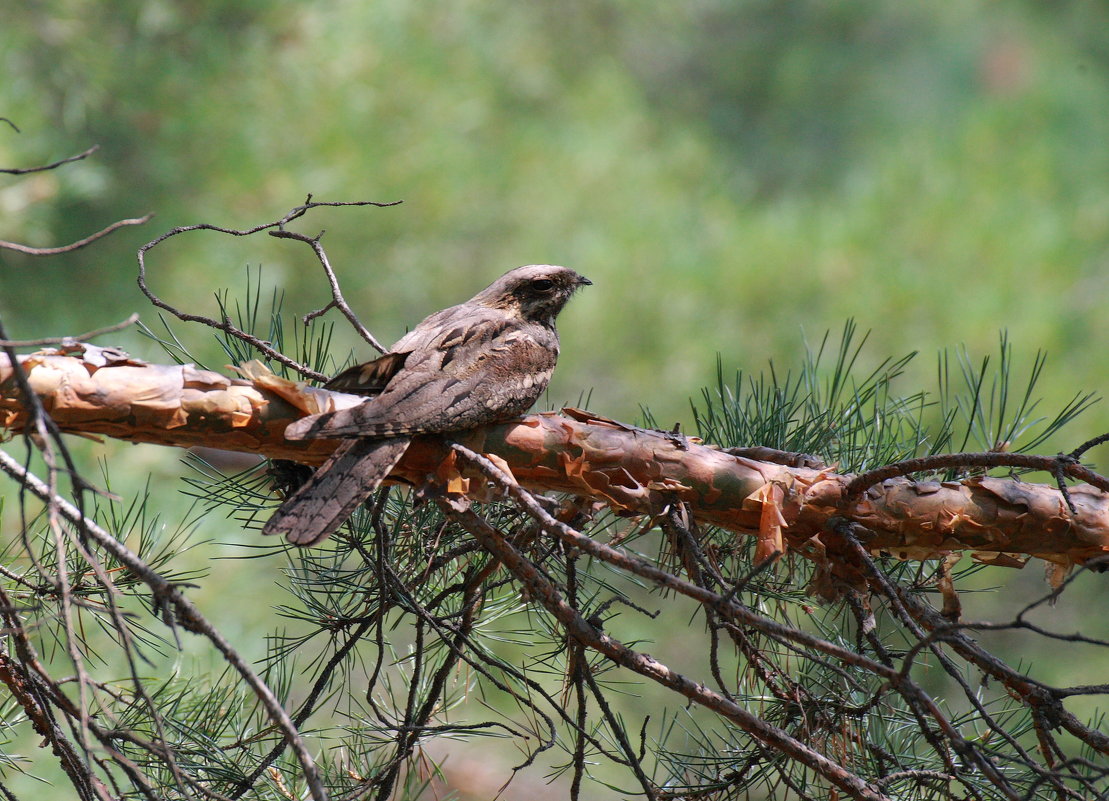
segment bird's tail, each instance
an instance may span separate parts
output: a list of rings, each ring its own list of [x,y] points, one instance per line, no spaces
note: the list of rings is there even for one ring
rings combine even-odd
[[[262,533],[268,535],[284,533],[289,542],[304,547],[314,545],[326,538],[343,524],[353,512],[381,483],[404,454],[410,441],[406,436],[382,440],[355,439],[344,442],[316,472],[313,476],[283,503],[265,524]]]

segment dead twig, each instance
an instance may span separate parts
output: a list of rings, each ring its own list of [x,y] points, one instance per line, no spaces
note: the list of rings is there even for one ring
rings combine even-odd
[[[857,475],[846,487],[844,499],[848,502],[859,497],[866,489],[888,479],[920,472],[971,467],[984,467],[988,468],[1005,467],[1046,471],[1054,475],[1060,472],[1109,492],[1109,479],[1082,465],[1070,454],[1061,454],[1055,457],[1016,453],[998,452],[972,452],[964,453],[944,454],[910,459],[888,465]]]
[[[58,168],[66,164],[82,160],[88,157],[99,150],[100,146],[98,144],[90,147],[81,153],[61,159],[51,163],[39,166],[24,168],[0,168],[0,173],[15,175],[22,175],[53,170]],[[11,121],[6,118],[0,117],[0,119],[8,123],[18,134],[19,130]]]
[[[139,218],[132,218],[117,221],[95,233],[77,241],[64,246],[38,248],[17,243],[0,240],[0,248],[11,250],[28,255],[37,256],[50,256],[68,253],[81,249],[122,227],[144,224],[154,217],[152,213]]]
[[[889,801],[888,797],[850,771],[734,702],[677,672],[650,656],[636,651],[595,628],[562,598],[556,587],[479,515],[474,512],[466,499],[439,496],[435,500],[444,512],[477,538],[488,551],[499,559],[529,591],[530,596],[544,606],[567,630],[570,636],[585,646],[602,654],[614,662],[654,681],[727,718],[749,734],[796,761],[809,767],[853,798],[863,801]]]
[[[180,588],[152,570],[146,563],[113,536],[66,501],[52,493],[49,487],[7,454],[0,450],[0,469],[41,500],[54,504],[61,516],[84,531],[115,559],[130,570],[152,589],[157,605],[172,609],[175,622],[184,628],[207,638],[239,674],[262,703],[274,724],[282,731],[300,764],[314,801],[327,801],[328,795],[322,783],[315,763],[290,717],[271,690],[221,634],[183,593]]]
[[[42,347],[56,345],[65,347],[89,340],[101,335],[122,330],[136,323],[139,319],[138,313],[133,313],[127,319],[115,324],[91,330],[75,336],[57,337],[48,337],[30,340],[10,340],[0,339],[0,347],[18,348],[35,347]]]
[[[289,239],[306,243],[312,248],[323,268],[332,293],[332,300],[326,305],[303,316],[302,321],[305,326],[314,319],[321,316],[332,308],[338,308],[364,340],[380,353],[384,354],[386,349],[359,320],[345,300],[339,286],[338,280],[321,243],[323,231],[313,237],[286,230],[269,231],[272,237]],[[384,206],[393,204],[379,204]]]
[[[320,207],[361,206],[387,207],[396,205],[401,201],[389,202],[361,201],[313,201],[310,194],[304,203],[292,209],[279,219],[244,229],[234,229],[205,223],[175,227],[139,248],[137,255],[139,267],[137,280],[140,289],[153,305],[170,313],[183,322],[196,322],[223,332],[250,345],[268,358],[292,369],[304,377],[321,382],[327,381],[327,376],[280,353],[271,344],[237,327],[226,315],[222,321],[205,316],[183,312],[162,299],[149,288],[147,281],[146,253],[166,240],[183,233],[205,230],[243,238],[266,230],[277,236],[311,242],[312,240],[286,231],[285,226],[305,215],[309,210]],[[335,296],[342,298],[329,263],[324,263],[325,268],[333,287],[333,304]],[[382,347],[370,336],[371,345],[383,351]],[[317,242],[313,247],[317,254],[323,251]],[[360,333],[366,329],[357,324]],[[353,318],[352,312],[347,319]]]

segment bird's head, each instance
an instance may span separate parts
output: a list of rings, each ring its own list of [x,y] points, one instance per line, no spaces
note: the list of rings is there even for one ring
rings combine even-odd
[[[577,289],[593,283],[585,277],[566,267],[551,265],[528,265],[511,270],[473,298],[476,302],[495,308],[499,308],[518,313],[523,319],[544,324],[553,324],[554,319]]]

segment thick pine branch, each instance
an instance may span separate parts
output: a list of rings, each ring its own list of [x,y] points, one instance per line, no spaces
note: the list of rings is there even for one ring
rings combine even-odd
[[[472,432],[457,439],[475,450],[501,458],[521,485],[536,491],[562,491],[592,498],[625,515],[657,515],[677,499],[687,503],[699,521],[760,538],[759,556],[789,549],[815,559],[829,584],[814,589],[834,596],[836,579],[861,584],[861,569],[842,533],[850,529],[862,535],[869,550],[909,559],[939,558],[952,551],[969,551],[984,561],[1018,565],[1031,555],[1068,567],[1109,553],[1109,493],[1084,484],[1068,490],[1077,512],[1072,515],[1059,488],[978,475],[958,482],[916,482],[904,477],[890,478],[854,496],[853,477],[825,469],[785,466],[735,456],[682,436],[635,428],[571,409],[566,415],[542,414]],[[315,389],[277,377],[256,363],[242,368],[251,378],[233,378],[189,365],[149,365],[113,350],[80,345],[65,353],[32,354],[20,358],[31,387],[62,430],[179,447],[210,446],[318,465],[338,443],[333,441],[289,442],[282,436],[286,425],[304,414],[361,402],[359,397]],[[430,475],[459,479],[446,442],[436,437],[418,438],[392,476],[419,485]],[[0,360],[0,427],[18,431],[27,417],[8,362]],[[1072,475],[1082,466],[1062,463]],[[462,484],[484,479],[461,477]]]

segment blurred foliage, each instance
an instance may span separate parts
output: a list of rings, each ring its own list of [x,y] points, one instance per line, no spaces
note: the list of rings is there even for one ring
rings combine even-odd
[[[24,131],[0,130],[0,164],[27,166],[102,144],[96,158],[59,172],[0,183],[0,237],[42,244],[72,240],[120,216],[156,211],[156,221],[91,250],[42,262],[0,252],[0,310],[18,336],[70,333],[149,309],[133,288],[134,248],[172,226],[203,221],[242,227],[275,218],[303,198],[407,200],[393,210],[338,210],[310,224],[329,229],[325,241],[353,302],[376,334],[389,341],[428,312],[468,296],[506,268],[535,260],[570,264],[597,281],[564,320],[565,357],[550,398],[556,404],[592,387],[595,408],[625,418],[647,401],[663,419],[687,417],[684,393],[658,393],[659,379],[690,390],[711,376],[718,351],[729,371],[799,354],[799,330],[822,332],[853,316],[894,352],[933,351],[961,343],[985,351],[1006,326],[1019,350],[1067,354],[1056,375],[1060,399],[1090,385],[1109,357],[1087,347],[1109,333],[1100,302],[1109,280],[1109,56],[1102,36],[1109,9],[1090,3],[940,4],[773,2],[494,4],[466,2],[431,8],[398,0],[322,3],[53,0],[9,8],[0,37],[0,111]],[[211,313],[215,289],[245,280],[244,265],[262,263],[266,279],[288,288],[304,309],[326,296],[310,255],[284,243],[197,234],[154,252],[152,282],[174,302]],[[1109,427],[1103,411],[1090,417],[1091,430]]]

